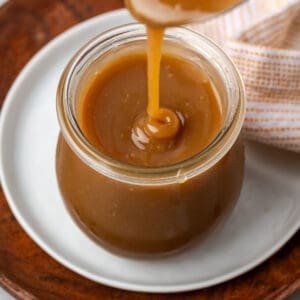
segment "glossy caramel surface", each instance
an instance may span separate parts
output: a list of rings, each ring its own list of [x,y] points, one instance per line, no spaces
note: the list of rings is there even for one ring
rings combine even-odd
[[[109,156],[119,161],[135,165],[148,166],[161,166],[175,163],[186,159],[198,153],[210,144],[216,137],[222,126],[223,117],[217,96],[209,79],[198,66],[177,56],[163,55],[160,71],[160,102],[163,114],[162,118],[169,118],[170,122],[163,123],[152,119],[148,121],[147,108],[147,62],[145,53],[133,53],[114,60],[98,73],[87,84],[86,91],[80,100],[79,119],[79,124],[85,136],[95,147]],[[176,120],[172,120],[172,115],[169,111],[174,112]],[[156,125],[161,127],[159,131],[154,130]]]

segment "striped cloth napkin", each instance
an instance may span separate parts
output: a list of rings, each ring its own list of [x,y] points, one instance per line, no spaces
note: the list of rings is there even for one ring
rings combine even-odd
[[[300,152],[300,0],[250,0],[230,12],[215,19],[208,21],[203,24],[194,24],[189,26],[194,30],[199,31],[212,38],[227,51],[237,66],[245,82],[248,103],[246,117],[243,130],[246,137],[292,151]]]

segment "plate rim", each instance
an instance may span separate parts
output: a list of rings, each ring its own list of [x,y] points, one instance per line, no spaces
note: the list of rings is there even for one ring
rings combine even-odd
[[[47,53],[47,52],[53,48],[57,47],[57,43],[62,41],[66,37],[71,34],[77,35],[83,28],[88,27],[102,19],[102,23],[107,19],[122,17],[128,14],[127,9],[118,9],[89,19],[70,28],[50,41],[31,58],[14,81],[7,94],[4,100],[0,114],[0,179],[2,188],[7,202],[13,214],[18,222],[24,230],[37,245],[51,257],[68,269],[92,281],[112,287],[130,291],[154,293],[168,293],[185,292],[210,287],[230,280],[247,272],[256,267],[270,257],[286,244],[298,230],[300,226],[300,220],[280,239],[267,251],[262,255],[243,266],[238,268],[228,273],[206,281],[172,285],[173,284],[161,285],[157,285],[137,284],[109,278],[95,274],[75,265],[64,256],[53,250],[49,244],[33,229],[23,216],[15,203],[6,178],[4,167],[3,141],[5,136],[5,124],[10,112],[10,108],[16,101],[15,95],[24,79],[26,79],[27,75],[35,65],[39,63]]]

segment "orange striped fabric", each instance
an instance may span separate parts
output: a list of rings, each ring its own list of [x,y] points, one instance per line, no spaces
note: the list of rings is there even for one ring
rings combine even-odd
[[[250,0],[243,5],[226,14],[202,24],[194,24],[190,26],[194,30],[199,31],[211,37],[227,51],[239,69],[245,83],[247,95],[247,111],[244,126],[244,133],[246,137],[292,151],[300,152],[300,0]]]

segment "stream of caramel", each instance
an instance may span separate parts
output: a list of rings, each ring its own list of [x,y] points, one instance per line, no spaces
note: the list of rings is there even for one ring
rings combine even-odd
[[[160,79],[159,81],[160,75],[161,54],[162,42],[163,44],[164,29],[156,29],[149,27],[147,28],[148,40],[147,54],[148,58],[147,64],[148,80],[148,106],[147,111],[149,116],[154,119],[157,117],[159,109],[159,101]]]
[[[163,40],[165,28],[176,24],[183,24],[197,18],[200,20],[208,16],[227,9],[238,4],[242,0],[127,0],[126,3],[132,15],[142,22],[146,24],[148,37],[147,57],[148,79],[148,107],[147,109],[148,117],[142,116],[142,120],[137,121],[138,130],[142,129],[149,139],[166,139],[175,138],[180,128],[180,123],[178,117],[175,112],[167,108],[160,108],[160,101],[159,97],[160,89],[160,72]]]

